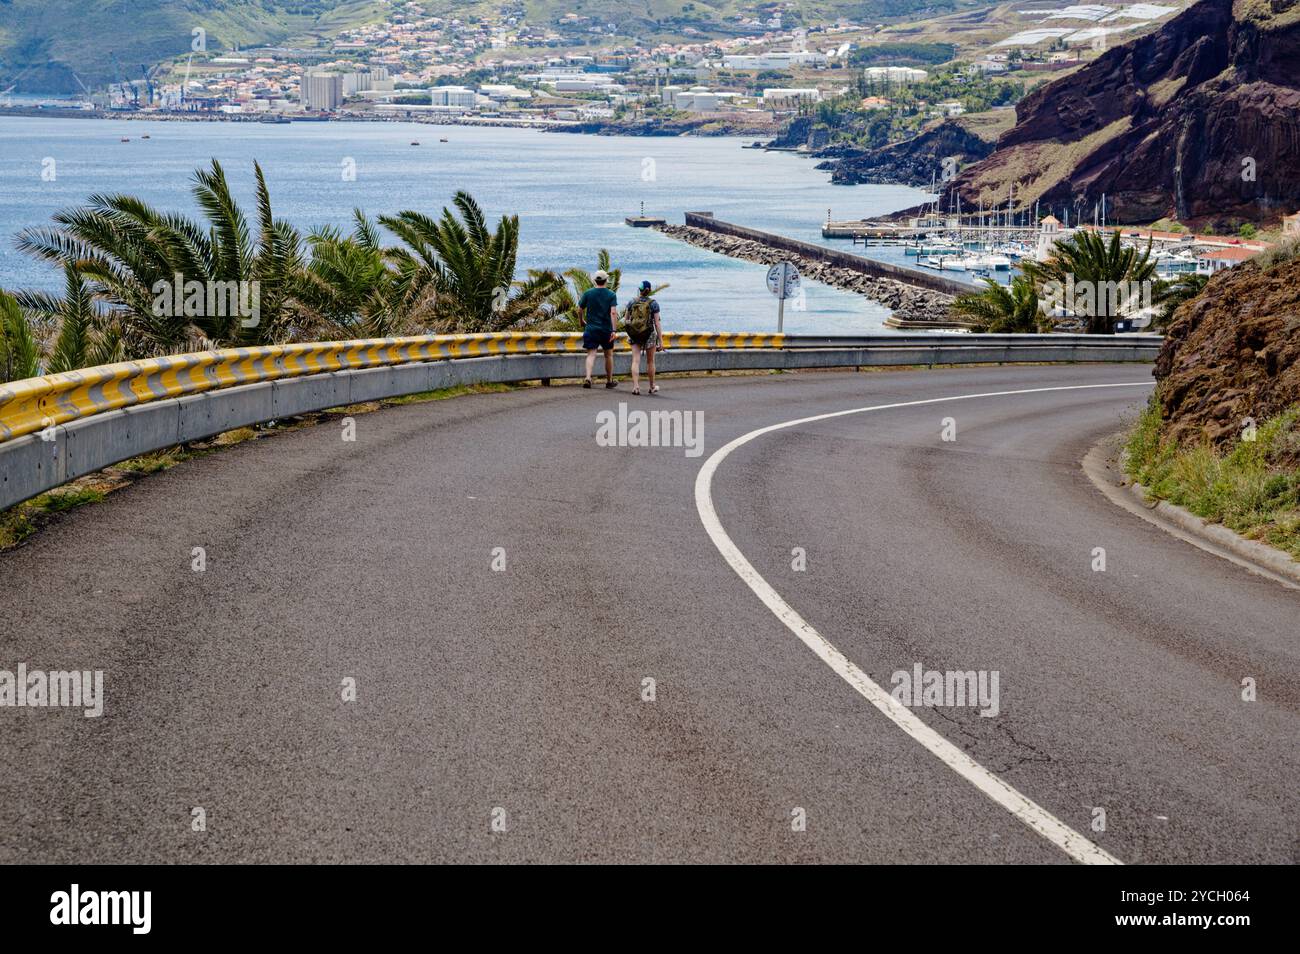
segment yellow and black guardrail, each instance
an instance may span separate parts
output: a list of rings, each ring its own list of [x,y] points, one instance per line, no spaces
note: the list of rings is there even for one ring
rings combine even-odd
[[[229,387],[321,373],[393,366],[415,362],[507,355],[582,353],[582,334],[560,332],[503,332],[292,344],[216,350],[133,361],[0,384],[0,442],[79,419],[135,405]],[[774,334],[726,333],[715,334],[665,333],[665,347],[687,349],[781,349],[786,336]],[[615,346],[622,351],[630,348],[622,335]]]
[[[0,385],[0,510],[130,457],[241,427],[295,415],[464,384],[579,377],[584,371],[581,334],[529,332],[432,336],[310,343],[206,351],[95,367]],[[656,361],[660,372],[826,369],[868,366],[923,366],[1013,362],[1152,361],[1162,339],[1148,335],[1009,335],[916,333],[860,336],[810,336],[737,333],[665,333],[667,352]],[[614,346],[625,354],[629,343],[620,335]]]

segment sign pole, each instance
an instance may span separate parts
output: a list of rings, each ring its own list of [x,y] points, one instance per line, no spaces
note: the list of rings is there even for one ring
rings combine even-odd
[[[800,279],[796,268],[789,262],[781,262],[770,267],[767,276],[767,285],[769,289],[778,299],[778,319],[777,334],[783,334],[784,316],[784,304],[792,287],[797,287]]]

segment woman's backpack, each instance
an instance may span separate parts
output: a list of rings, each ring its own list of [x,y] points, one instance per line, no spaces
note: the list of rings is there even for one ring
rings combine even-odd
[[[639,344],[644,343],[653,332],[654,324],[652,305],[652,299],[645,297],[641,297],[632,301],[628,306],[624,319],[624,328],[630,340]]]

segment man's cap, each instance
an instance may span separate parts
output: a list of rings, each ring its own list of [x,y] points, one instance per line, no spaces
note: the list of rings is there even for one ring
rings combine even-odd
[[[647,292],[652,290],[652,286],[651,282],[647,280],[642,282],[640,286],[640,290]]]
[[[604,282],[608,280],[608,274],[603,270],[597,270],[593,277],[596,282]]]

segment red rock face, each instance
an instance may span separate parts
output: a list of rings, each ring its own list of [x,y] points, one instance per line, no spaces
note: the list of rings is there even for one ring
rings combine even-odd
[[[982,176],[1015,162],[1023,149],[1075,142],[1128,116],[1132,127],[1080,157],[1074,169],[1048,185],[1039,197],[1043,209],[1070,210],[1071,222],[1088,216],[1104,192],[1110,220],[1141,223],[1167,216],[1195,224],[1231,227],[1242,221],[1271,221],[1300,207],[1300,22],[1276,28],[1267,21],[1234,20],[1231,0],[1202,0],[1154,33],[1112,50],[1077,72],[1038,89],[1017,106],[1017,125],[1002,136],[994,153],[957,179],[964,203],[975,201]],[[1292,7],[1298,0],[1274,0],[1274,7]]]
[[[1203,293],[1181,307],[1169,329],[1154,371],[1160,383],[1161,409],[1170,433],[1182,442],[1194,443],[1204,438],[1225,447],[1236,440],[1246,417],[1260,422],[1300,402],[1300,258],[1265,270],[1254,264],[1237,266],[1215,275]],[[1283,462],[1300,466],[1299,445],[1283,448]]]

